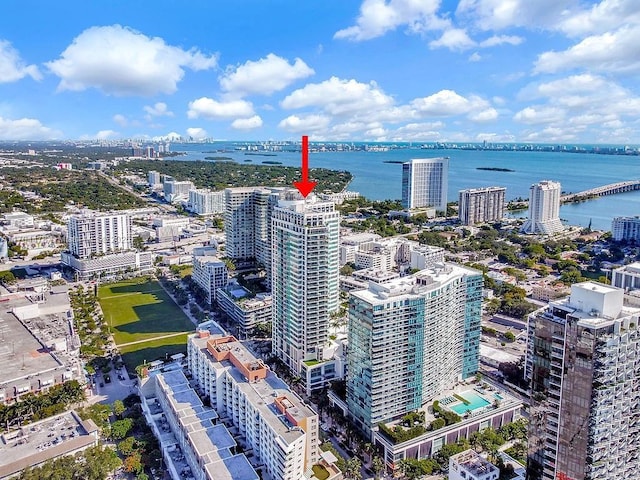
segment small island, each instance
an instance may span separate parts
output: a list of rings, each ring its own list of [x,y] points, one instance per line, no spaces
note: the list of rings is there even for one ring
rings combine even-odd
[[[402,164],[407,162],[404,160],[385,160],[381,163],[399,164]]]
[[[250,152],[245,152],[244,155],[248,155],[263,156],[277,156],[277,154],[273,153],[268,153]]]
[[[211,157],[213,156],[208,156],[203,158],[206,160],[213,161],[232,161],[234,160],[230,157],[219,156]]]
[[[493,171],[506,172],[515,172],[515,170],[510,169],[506,168],[494,167],[476,167],[477,170]]]
[[[271,165],[282,165],[282,162],[278,161],[276,161],[266,160],[261,162],[262,164]]]

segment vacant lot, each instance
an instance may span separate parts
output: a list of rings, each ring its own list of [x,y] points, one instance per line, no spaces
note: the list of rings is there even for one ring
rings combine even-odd
[[[115,342],[118,346],[130,371],[140,362],[153,360],[186,350],[186,334],[194,331],[194,325],[161,287],[158,282],[145,279],[136,279],[128,281],[99,286],[98,296],[105,320],[111,329]]]

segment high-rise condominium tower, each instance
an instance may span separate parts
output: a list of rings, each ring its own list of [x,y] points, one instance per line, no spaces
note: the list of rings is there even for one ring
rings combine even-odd
[[[639,322],[640,308],[624,305],[622,289],[593,282],[572,285],[571,296],[535,312],[529,316],[526,374],[531,386],[529,437],[527,478],[533,480],[603,480],[637,478],[640,468],[640,339]]]
[[[271,264],[273,313],[273,352],[293,371],[300,373],[302,362],[306,360],[321,359],[322,349],[327,339],[330,314],[339,308],[339,213],[335,210],[333,202],[318,201],[313,193],[304,199],[295,191],[280,193],[280,198],[272,213]]]
[[[68,238],[69,250],[76,258],[85,259],[93,255],[114,253],[126,251],[132,249],[132,241],[131,220],[129,215],[120,213],[116,214],[91,214],[74,215],[69,218],[68,231]]]
[[[347,381],[347,403],[349,412],[357,426],[368,436],[378,423],[391,421],[400,418],[409,412],[420,408],[446,390],[452,388],[458,380],[465,379],[475,374],[478,367],[482,293],[483,280],[481,272],[452,264],[439,263],[433,268],[423,270],[413,275],[378,284],[371,281],[367,290],[351,291],[349,303],[349,339]]]
[[[561,191],[561,186],[559,182],[545,180],[530,186],[529,217],[522,227],[523,233],[550,235],[562,231],[563,227],[559,215]]]
[[[404,208],[411,209],[428,207],[432,207],[439,211],[446,211],[447,203],[448,170],[449,162],[449,157],[441,157],[443,158],[419,159],[414,159],[409,162],[403,164],[402,191],[402,201]]]
[[[467,225],[473,225],[477,223],[500,221],[504,215],[504,208],[506,188],[502,187],[487,187],[485,188],[467,189],[459,191],[459,218],[462,224]]]

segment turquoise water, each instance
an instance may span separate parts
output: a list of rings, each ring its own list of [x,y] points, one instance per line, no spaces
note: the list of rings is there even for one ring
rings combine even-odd
[[[457,395],[466,399],[469,403],[468,405],[461,402],[461,403],[454,405],[449,406],[449,408],[459,415],[463,415],[469,410],[472,412],[478,409],[488,406],[490,402],[476,393],[472,391],[467,391]]]
[[[319,167],[350,171],[355,176],[349,190],[358,191],[368,198],[377,200],[401,198],[401,164],[382,163],[386,160],[407,161],[413,158],[425,158],[441,156],[450,156],[448,191],[448,201],[458,200],[458,191],[462,189],[496,185],[507,187],[507,201],[519,197],[528,198],[530,185],[544,179],[560,181],[564,192],[576,192],[619,181],[640,179],[640,157],[627,156],[553,152],[530,152],[463,150],[423,150],[415,148],[376,152],[323,152],[310,155],[310,168]],[[640,215],[640,190],[575,204],[562,205],[560,215],[570,225],[587,226],[591,220],[593,229],[609,230],[613,216],[627,216]],[[175,158],[185,160],[202,159],[206,156],[224,155],[241,162],[251,158],[253,164],[260,164],[265,160],[274,160],[290,166],[300,166],[300,153],[278,153],[275,157],[245,156],[243,152],[232,151],[216,154],[202,152],[225,148],[234,148],[230,143],[201,145],[195,144],[172,145],[174,151],[187,151],[188,155]],[[478,167],[496,167],[514,170],[510,172],[477,170]],[[518,212],[515,216],[527,217],[525,212]]]

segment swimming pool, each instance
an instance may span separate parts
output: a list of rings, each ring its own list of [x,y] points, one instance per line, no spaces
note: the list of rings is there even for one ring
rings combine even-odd
[[[483,397],[471,390],[457,394],[461,397],[467,400],[468,404],[461,402],[447,406],[457,414],[462,416],[468,411],[474,412],[474,411],[488,406],[491,402],[487,400]]]

